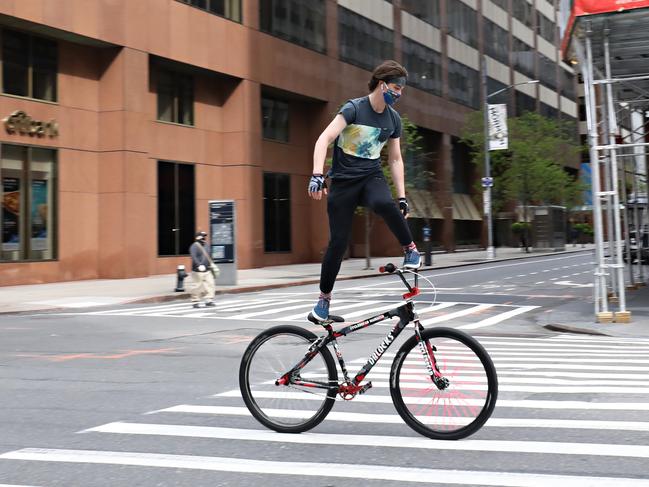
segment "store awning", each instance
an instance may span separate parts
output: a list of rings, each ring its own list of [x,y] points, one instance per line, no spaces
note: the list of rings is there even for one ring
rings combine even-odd
[[[433,198],[432,192],[424,190],[409,190],[407,194],[411,210],[410,217],[415,218],[420,218],[443,219],[443,216]]]
[[[453,220],[463,220],[480,221],[482,218],[469,194],[454,193],[452,198],[453,204]]]

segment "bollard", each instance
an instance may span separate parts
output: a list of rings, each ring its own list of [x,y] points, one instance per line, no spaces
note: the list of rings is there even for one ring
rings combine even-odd
[[[185,266],[183,265],[178,265],[177,268],[177,281],[175,291],[178,292],[183,292],[185,291],[184,286],[184,279],[189,276],[188,275],[185,271]]]

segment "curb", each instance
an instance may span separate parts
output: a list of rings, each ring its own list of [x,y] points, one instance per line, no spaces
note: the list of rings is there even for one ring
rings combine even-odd
[[[559,324],[548,324],[543,326],[543,328],[552,331],[563,333],[583,334],[587,335],[604,336],[611,337],[616,336],[605,333],[585,328],[581,328],[567,325]]]

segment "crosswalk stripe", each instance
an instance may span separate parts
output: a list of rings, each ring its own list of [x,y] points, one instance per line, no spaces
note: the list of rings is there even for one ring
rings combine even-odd
[[[570,394],[587,393],[616,394],[614,393],[635,394],[649,394],[649,388],[638,387],[636,386],[629,387],[601,385],[597,386],[576,386],[572,385],[556,386],[534,386],[526,383],[521,385],[513,385],[499,384],[498,388],[499,392],[519,392],[542,393]],[[470,391],[487,391],[487,382],[478,384],[470,383],[462,384],[453,390]],[[434,387],[431,383],[419,382],[414,383],[408,383],[407,388],[410,390],[415,389],[420,390]],[[372,386],[374,389],[385,388],[389,388],[389,382],[376,381],[372,379]]]
[[[499,375],[498,380],[499,384],[549,384],[560,385],[583,386],[602,386],[602,381],[597,379],[589,380],[578,380],[554,378],[516,377],[511,377]],[[629,387],[633,386],[638,387],[645,386],[649,387],[649,380],[620,380],[615,382],[615,385]],[[399,376],[403,380],[409,380],[427,377],[427,371],[423,368],[420,372],[403,373]],[[472,376],[467,374],[457,376],[453,376],[452,381],[459,381],[476,380],[482,376],[485,381],[484,374],[477,373]],[[379,379],[389,380],[389,372],[382,373],[372,370],[367,377],[372,380]],[[302,378],[313,378],[310,374],[302,374]]]
[[[555,363],[559,360],[547,361],[554,363],[538,362],[518,362],[510,363],[504,359],[493,360],[497,370],[508,369],[542,369],[568,371],[579,370],[583,370],[592,371],[595,366],[576,363]],[[608,371],[623,371],[630,372],[634,371],[643,372],[649,372],[649,367],[645,366],[617,365],[610,365],[606,364],[604,368]],[[465,362],[457,361],[452,364],[457,367],[464,366],[474,366],[475,362]],[[405,364],[419,366],[421,362],[406,359]],[[367,361],[364,359],[350,361],[349,364],[363,364]],[[379,363],[387,364],[391,358],[385,356],[385,361]]]
[[[331,314],[337,314],[341,310],[352,308],[358,308],[359,306],[370,305],[372,308],[381,301],[368,301],[354,302],[343,306],[339,306],[339,303],[348,301],[344,301],[338,300],[335,307],[331,309]],[[272,321],[288,321],[300,319],[305,319],[307,314],[311,310],[312,302],[311,306],[307,306],[305,311],[301,312],[301,313],[285,316],[271,320]]]
[[[586,345],[577,343],[561,343],[553,341],[551,342],[547,339],[539,340],[527,339],[519,341],[503,341],[501,336],[497,339],[493,339],[489,337],[482,337],[478,336],[477,339],[484,345],[491,345],[514,346],[522,348],[536,348],[540,345],[558,350],[617,350],[621,351],[628,350],[649,352],[649,347],[645,346],[632,346],[610,345],[603,343],[596,344],[596,343]]]
[[[116,422],[84,430],[84,433],[98,432],[104,433],[174,436],[274,442],[281,443],[384,447],[391,448],[409,448],[430,450],[475,451],[521,453],[532,453],[570,455],[649,458],[649,446],[641,445],[585,443],[571,442],[555,442],[503,440],[478,440],[466,439],[457,442],[416,437],[322,433],[309,432],[298,435],[283,434],[268,430],[246,429],[201,426],[131,423]]]
[[[98,311],[85,313],[80,314],[99,315],[131,315],[136,316],[142,314],[171,312],[190,311],[192,310],[190,301],[183,301],[185,302],[144,307],[120,309]],[[242,300],[240,299],[229,299],[231,300],[217,301],[217,308],[227,308],[239,305],[249,305],[258,304],[262,306],[272,303],[274,301],[267,299]]]
[[[281,462],[236,458],[107,451],[26,448],[21,450],[0,454],[0,459],[28,460],[35,461],[123,465],[247,473],[269,475],[289,475],[399,481],[398,482],[430,483],[431,479],[440,484],[475,485],[477,478],[481,485],[511,487],[546,487],[550,485],[569,485],[573,487],[627,487],[646,486],[646,480],[632,478],[579,476],[527,473],[432,469],[420,468],[354,464],[298,462]],[[285,435],[297,439],[298,435]],[[303,439],[306,435],[300,435]]]
[[[481,312],[482,311],[494,307],[494,304],[480,304],[469,308],[452,313],[443,315],[437,317],[420,320],[421,324],[425,326],[428,325],[452,320],[461,317]]]
[[[538,306],[521,306],[521,307],[487,318],[476,323],[460,326],[459,325],[458,329],[476,329],[485,327],[493,325],[501,322],[505,320],[532,310],[540,307]]]
[[[498,398],[497,404],[498,409],[507,408],[540,409],[611,410],[649,411],[649,403],[639,402],[625,402],[621,403],[559,400],[515,400]],[[254,394],[260,398],[304,399],[322,401],[321,397],[281,391],[258,391]],[[353,402],[383,404],[392,404],[392,398],[388,395],[369,394],[356,397]],[[431,401],[427,398],[409,397],[404,399],[407,404],[427,404]],[[231,397],[242,398],[239,389],[216,394],[211,397]],[[470,399],[466,399],[468,405],[475,405],[479,403]],[[484,401],[479,401],[480,405]]]
[[[581,429],[612,430],[619,430],[645,432],[649,432],[649,422],[629,421],[616,421],[584,420],[529,418],[496,418],[492,416],[483,427],[532,428]],[[403,424],[402,418],[396,414],[390,414],[343,412],[331,411],[324,421],[379,423],[384,424]],[[245,407],[186,405],[180,405],[156,411],[162,413],[181,413],[242,416],[250,416],[249,410]],[[467,418],[457,417],[417,417],[423,424],[468,424]],[[302,412],[293,410],[269,409],[263,409],[270,416],[288,418],[303,418],[312,416],[313,411],[306,411]],[[461,400],[457,403],[469,406]],[[86,431],[95,431],[94,427]],[[485,402],[476,401],[479,405]]]
[[[303,300],[287,300],[282,302],[282,304],[296,303],[299,302],[300,304],[295,305],[278,307],[274,307],[261,311],[257,311],[250,313],[237,314],[232,316],[232,319],[245,319],[272,314],[276,314],[280,312],[298,309],[301,308],[307,308],[311,305],[311,301]]]
[[[498,379],[515,376],[532,377],[538,376],[543,377],[558,378],[567,377],[583,379],[614,379],[624,381],[628,380],[643,379],[647,378],[646,374],[635,373],[629,374],[625,374],[598,372],[582,372],[560,371],[545,372],[543,371],[528,371],[508,370],[498,370]],[[381,365],[380,361],[378,365],[374,366],[371,371],[369,377],[376,373],[389,373],[391,369],[391,365]],[[485,374],[481,371],[477,371],[476,375]],[[409,370],[405,366],[402,370]]]

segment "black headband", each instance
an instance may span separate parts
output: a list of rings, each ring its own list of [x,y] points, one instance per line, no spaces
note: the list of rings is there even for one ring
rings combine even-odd
[[[393,83],[403,87],[404,86],[406,85],[406,77],[404,76],[400,76],[398,77],[393,77],[383,80],[386,84],[391,83]]]

